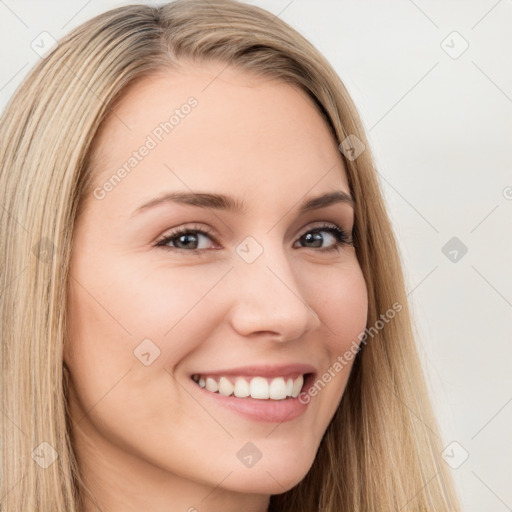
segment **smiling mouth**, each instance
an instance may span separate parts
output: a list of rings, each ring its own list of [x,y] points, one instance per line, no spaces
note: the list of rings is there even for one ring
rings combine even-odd
[[[296,398],[304,387],[304,383],[312,373],[306,373],[293,376],[269,378],[257,376],[251,377],[243,377],[211,376],[196,374],[192,375],[192,380],[200,387],[210,392],[222,395],[227,397],[232,396],[239,398],[251,398],[261,400],[283,400]]]

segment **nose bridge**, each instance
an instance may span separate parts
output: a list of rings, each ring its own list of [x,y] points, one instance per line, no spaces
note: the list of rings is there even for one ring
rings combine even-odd
[[[320,322],[319,317],[308,302],[307,297],[297,282],[297,277],[282,247],[278,242],[272,243],[268,237],[264,246],[252,237],[247,237],[236,249],[235,267],[232,278],[237,282],[233,299],[233,311],[232,320],[233,326],[242,336],[257,332],[270,332],[274,335],[279,335],[280,340],[296,339],[319,326]]]

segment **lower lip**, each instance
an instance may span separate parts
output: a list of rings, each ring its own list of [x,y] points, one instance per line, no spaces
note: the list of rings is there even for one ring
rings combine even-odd
[[[261,399],[254,399],[250,397],[242,398],[235,397],[234,395],[226,396],[219,393],[213,393],[198,385],[194,384],[196,388],[206,396],[208,396],[218,404],[232,410],[250,420],[273,423],[281,423],[293,420],[303,414],[307,407],[309,402],[304,404],[299,401],[298,397],[294,398],[289,397],[283,400]],[[306,379],[301,392],[302,393],[307,391],[312,381],[312,373]]]

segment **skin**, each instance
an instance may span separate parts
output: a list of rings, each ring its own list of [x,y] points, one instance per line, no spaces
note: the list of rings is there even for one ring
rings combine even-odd
[[[101,186],[142,144],[155,127],[193,95],[199,103],[103,200],[89,195],[75,226],[69,282],[69,326],[64,361],[70,374],[69,399],[73,441],[85,483],[103,510],[111,512],[150,510],[154,512],[266,511],[272,494],[284,493],[302,480],[313,463],[320,441],[342,398],[352,361],[313,398],[302,416],[280,424],[252,420],[204,400],[204,392],[189,378],[190,374],[250,364],[313,363],[320,375],[344,353],[366,326],[368,304],[365,282],[352,245],[346,244],[329,253],[321,250],[335,245],[336,238],[323,229],[320,247],[302,237],[327,221],[351,233],[355,216],[350,204],[339,203],[299,216],[298,205],[315,195],[349,188],[342,158],[326,122],[306,93],[286,83],[262,78],[219,64],[187,64],[178,72],[163,71],[132,86],[100,129],[92,158],[95,186]],[[246,203],[240,214],[168,202],[131,217],[138,206],[166,191],[226,193]],[[177,239],[166,248],[154,244],[179,227],[211,229],[215,238],[198,234],[200,256]],[[250,235],[264,251],[251,265],[238,255],[236,247]],[[161,354],[147,367],[133,354],[143,339],[151,339]],[[255,465],[247,469],[236,455],[249,440],[263,455]],[[97,510],[88,496],[83,512]]]

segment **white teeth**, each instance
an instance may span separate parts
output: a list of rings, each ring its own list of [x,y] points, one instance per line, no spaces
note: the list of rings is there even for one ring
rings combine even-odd
[[[294,381],[291,396],[295,398],[296,397],[298,396],[303,385],[303,376],[301,375],[296,379]]]
[[[237,378],[235,383],[234,390],[234,394],[236,397],[243,398],[248,397],[250,394],[250,387],[248,382],[243,378]]]
[[[221,377],[219,381],[219,393],[225,396],[229,396],[233,393],[234,387],[232,383],[226,378],[225,377]]]
[[[289,378],[288,379],[286,385],[286,392],[287,396],[292,396],[293,384],[293,379]]]
[[[210,378],[207,378],[206,381],[205,386],[207,390],[213,392],[217,392],[219,388],[217,383],[214,379]]]
[[[269,388],[269,395],[271,399],[279,400],[287,398],[286,390],[286,386],[284,378],[276,378],[271,381]]]
[[[250,394],[252,398],[257,399],[269,399],[269,387],[268,383],[266,379],[262,377],[255,377],[251,380],[250,387]]]
[[[217,392],[225,396],[229,396],[233,395],[238,398],[245,398],[250,396],[251,398],[265,400],[265,399],[282,400],[288,397],[296,398],[299,394],[303,386],[304,380],[303,375],[299,375],[296,379],[280,377],[269,379],[262,377],[254,377],[249,381],[245,378],[241,377],[237,377],[234,382],[228,378],[223,376],[219,378],[205,377],[198,375],[194,375],[193,380],[201,387],[211,392]]]

